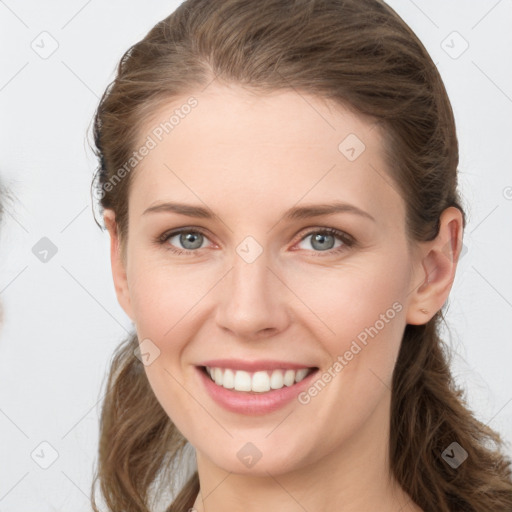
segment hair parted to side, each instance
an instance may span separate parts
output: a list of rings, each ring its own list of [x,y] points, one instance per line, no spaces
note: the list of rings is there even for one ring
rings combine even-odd
[[[128,197],[134,170],[125,174],[114,186],[106,186],[130,158],[141,135],[140,125],[166,101],[201,89],[215,79],[228,84],[236,84],[261,93],[283,90],[295,90],[331,100],[373,118],[383,128],[389,173],[406,203],[408,236],[411,241],[431,240],[437,235],[441,212],[450,205],[461,209],[465,226],[466,220],[457,189],[458,145],[452,109],[439,72],[421,42],[395,11],[380,0],[186,0],[166,19],[156,24],[142,40],[127,50],[119,63],[116,76],[103,95],[94,118],[95,153],[101,163],[92,186],[100,199],[100,209],[113,208],[121,243],[128,234]],[[407,325],[393,376],[390,451],[391,470],[403,488],[425,512],[510,512],[512,508],[512,480],[510,460],[503,455],[500,435],[476,419],[468,408],[462,391],[456,388],[449,369],[450,354],[438,331],[444,314],[440,310],[426,325]],[[168,472],[172,463],[180,460],[187,442],[159,405],[148,382],[142,365],[133,353],[139,342],[134,334],[119,346],[112,360],[101,417],[98,469],[91,490],[95,512],[95,487],[98,481],[109,511],[149,511],[153,488],[160,476],[166,488],[176,483],[177,475]],[[196,470],[167,510],[182,512],[192,507],[200,487]],[[440,455],[455,440],[469,455],[456,470],[449,466]]]

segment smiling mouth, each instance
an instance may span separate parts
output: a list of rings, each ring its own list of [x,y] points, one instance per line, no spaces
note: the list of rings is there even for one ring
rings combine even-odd
[[[279,369],[250,372],[225,368],[201,366],[200,368],[208,377],[212,381],[218,386],[228,390],[256,394],[265,393],[275,391],[286,387],[290,387],[300,382],[319,369],[317,367],[303,368],[297,370],[289,369]]]

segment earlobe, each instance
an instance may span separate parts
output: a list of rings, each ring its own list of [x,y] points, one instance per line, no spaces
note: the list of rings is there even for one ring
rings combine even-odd
[[[116,295],[119,303],[127,315],[134,321],[129,292],[128,282],[125,262],[122,257],[121,250],[121,246],[118,232],[118,228],[115,217],[115,212],[110,209],[104,209],[104,222],[110,236],[110,247],[111,265],[114,284]]]
[[[412,290],[406,318],[408,324],[419,325],[427,323],[443,306],[447,299],[453,283],[460,253],[462,248],[463,226],[462,215],[459,209],[454,207],[449,207],[442,212],[440,219],[440,225],[438,234],[434,240],[421,243],[422,248],[421,258],[414,276],[415,281],[411,283]]]

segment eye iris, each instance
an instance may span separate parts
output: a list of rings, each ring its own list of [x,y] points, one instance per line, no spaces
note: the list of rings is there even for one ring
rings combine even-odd
[[[334,237],[332,235],[319,233],[315,235],[314,235],[312,239],[312,246],[318,249],[323,250],[328,250],[333,248],[334,241]],[[329,237],[332,241],[332,244],[328,247],[326,247],[325,242]],[[320,241],[320,245],[317,247],[315,247],[315,243],[316,243]]]
[[[194,232],[189,232],[185,234],[182,233],[180,236],[180,243],[187,249],[196,249],[201,247],[202,243],[202,234]],[[187,246],[187,242],[188,243],[192,242],[192,246]],[[198,241],[199,239],[199,243],[197,243]]]

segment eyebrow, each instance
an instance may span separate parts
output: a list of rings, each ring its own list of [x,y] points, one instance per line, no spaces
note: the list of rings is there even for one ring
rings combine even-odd
[[[358,215],[376,222],[375,218],[367,212],[353,205],[342,202],[336,201],[326,204],[316,204],[304,206],[296,206],[289,209],[283,214],[283,218],[287,220],[298,220],[325,215],[330,215],[338,213],[350,213]],[[182,203],[170,202],[159,203],[146,209],[142,215],[150,213],[175,213],[191,217],[211,219],[216,216],[210,210],[201,206],[190,205]]]

